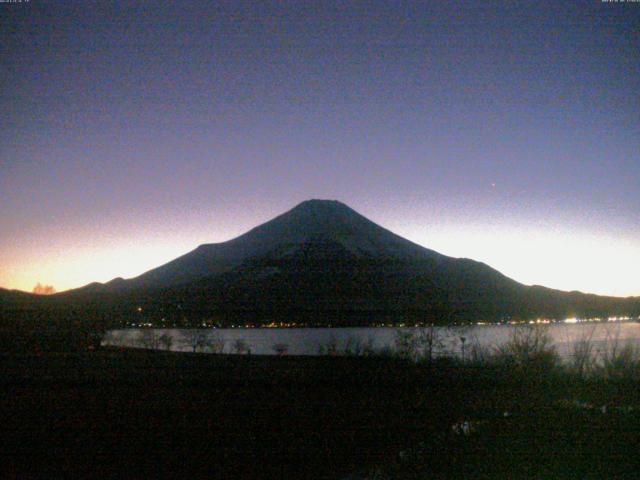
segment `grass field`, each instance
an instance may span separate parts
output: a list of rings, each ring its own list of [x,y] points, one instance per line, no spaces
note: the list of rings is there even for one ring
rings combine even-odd
[[[441,362],[428,367],[389,358],[339,357],[262,357],[105,350],[85,353],[0,356],[2,431],[1,476],[11,478],[109,477],[254,478],[636,478],[640,477],[640,397],[637,380],[578,379],[563,373],[535,373]]]

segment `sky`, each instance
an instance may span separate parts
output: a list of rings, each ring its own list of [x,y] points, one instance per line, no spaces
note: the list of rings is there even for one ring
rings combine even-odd
[[[522,283],[611,295],[640,295],[640,2],[564,1],[333,2],[241,1],[122,2],[26,0],[0,4],[0,287],[30,291],[40,282],[60,291],[120,276],[131,278],[203,244],[228,240],[310,198],[337,199],[390,230],[443,254],[480,260]]]

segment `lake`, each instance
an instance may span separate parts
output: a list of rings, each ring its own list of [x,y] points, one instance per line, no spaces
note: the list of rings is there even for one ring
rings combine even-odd
[[[273,355],[279,353],[294,355],[316,355],[334,352],[339,353],[360,351],[365,348],[377,351],[395,348],[397,338],[404,333],[417,333],[426,329],[410,327],[398,328],[254,328],[202,329],[198,330],[137,328],[110,330],[101,344],[108,346],[155,348],[167,348],[159,341],[162,334],[170,338],[170,349],[174,351],[193,351],[194,344],[199,351],[222,353],[248,353],[258,355]],[[436,351],[436,355],[464,355],[469,355],[475,344],[492,349],[510,340],[518,329],[529,328],[543,329],[549,336],[561,357],[566,358],[571,356],[575,342],[588,339],[593,345],[593,354],[611,350],[615,344],[619,347],[631,343],[640,348],[640,323],[636,321],[606,322],[554,323],[546,325],[478,325],[459,327],[434,327],[440,346]]]

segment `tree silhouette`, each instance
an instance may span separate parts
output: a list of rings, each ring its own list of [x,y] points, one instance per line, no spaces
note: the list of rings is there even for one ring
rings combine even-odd
[[[50,295],[56,293],[56,291],[54,287],[50,285],[41,285],[39,281],[35,287],[34,286],[33,292],[34,294],[43,295]]]
[[[171,350],[171,348],[173,344],[173,337],[167,334],[168,333],[164,333],[160,336],[159,341],[164,347],[167,351]]]
[[[179,341],[180,344],[189,348],[195,353],[195,352],[204,350],[210,343],[206,332],[198,329],[186,329],[181,331],[181,337]]]

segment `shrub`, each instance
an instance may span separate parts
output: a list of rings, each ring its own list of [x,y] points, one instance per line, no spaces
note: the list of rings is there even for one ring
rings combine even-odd
[[[362,342],[360,338],[356,336],[352,336],[350,335],[347,339],[345,343],[344,350],[344,354],[348,356],[360,356],[362,352]]]
[[[160,335],[153,329],[144,329],[139,331],[136,340],[135,338],[135,343],[139,346],[143,348],[155,350],[159,349],[160,345]]]
[[[416,333],[410,330],[396,330],[394,343],[396,355],[403,359],[415,361],[418,357],[419,353],[419,342]]]
[[[423,361],[429,364],[432,363],[436,355],[442,351],[444,347],[443,334],[433,325],[415,330],[397,330],[394,342],[394,347],[395,355],[401,358],[414,361]]]
[[[362,343],[362,347],[361,354],[364,356],[372,356],[377,354],[377,353],[374,347],[374,340],[372,336],[371,335],[367,337],[367,340]]]
[[[248,345],[244,339],[240,338],[234,341],[233,345],[233,349],[237,354],[241,354],[250,353],[250,350]]]
[[[570,358],[568,364],[569,370],[581,377],[585,377],[590,375],[594,372],[596,364],[596,358],[594,350],[594,345],[592,341],[594,330],[592,329],[590,333],[571,344]]]
[[[470,340],[468,345],[466,349],[466,360],[473,364],[479,364],[479,365],[491,363],[494,352],[487,346],[483,346],[477,338],[478,337],[473,336]]]
[[[275,343],[272,348],[275,353],[280,356],[282,356],[286,354],[289,348],[287,344],[283,343]]]
[[[223,353],[226,342],[219,334],[215,333],[210,333],[208,340],[208,346],[212,353],[219,354]]]
[[[116,346],[121,344],[122,340],[121,335],[117,335],[115,331],[107,331],[103,337],[102,340],[101,344],[105,346]]]
[[[604,349],[601,358],[601,372],[605,379],[621,378],[635,380],[640,379],[640,349],[631,343],[628,343],[620,349],[617,343],[609,348]]]
[[[440,331],[432,323],[430,325],[419,330],[417,334],[417,345],[422,359],[429,364],[431,364],[437,352],[441,351],[443,349],[444,345],[443,337]]]
[[[327,343],[319,345],[318,351],[319,355],[330,355],[332,356],[337,355],[338,348],[337,347],[337,342],[336,338],[332,335]]]
[[[559,357],[555,348],[551,343],[551,339],[546,328],[541,326],[528,325],[515,328],[509,341],[502,345],[496,347],[495,361],[508,367],[524,369],[532,369],[540,371],[547,370],[555,370],[559,365]]]

